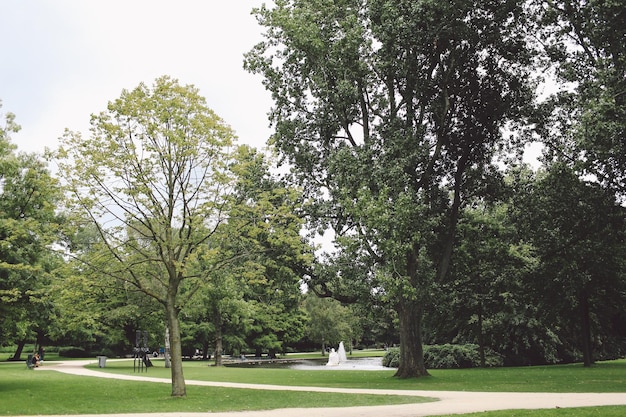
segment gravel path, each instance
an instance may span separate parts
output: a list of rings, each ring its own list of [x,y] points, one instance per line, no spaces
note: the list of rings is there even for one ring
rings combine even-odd
[[[113,417],[197,417],[203,416],[220,417],[392,417],[409,417],[432,416],[447,414],[459,414],[492,410],[564,408],[609,405],[626,405],[626,393],[523,393],[401,390],[350,389],[315,387],[262,385],[186,380],[186,385],[210,386],[285,391],[360,393],[396,395],[411,395],[436,398],[438,401],[426,403],[364,407],[287,409],[220,413],[165,413],[106,415]],[[98,362],[94,360],[47,363],[36,371],[51,370],[71,374],[104,378],[144,381],[171,384],[169,379],[141,376],[112,374],[85,368],[85,365]],[[102,415],[83,415],[79,417],[102,417]]]

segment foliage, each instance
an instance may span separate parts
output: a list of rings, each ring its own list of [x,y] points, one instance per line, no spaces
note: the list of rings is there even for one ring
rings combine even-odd
[[[16,341],[22,343],[28,340],[42,342],[50,324],[55,304],[47,295],[47,287],[51,279],[51,273],[61,261],[50,248],[59,238],[58,229],[63,220],[55,213],[61,196],[57,182],[51,175],[44,160],[36,154],[17,153],[10,139],[10,134],[20,131],[13,114],[9,113],[4,116],[6,126],[0,128],[0,344]],[[19,358],[19,350],[15,357]]]
[[[485,353],[485,364],[481,365],[481,357],[478,345],[472,344],[461,345],[446,344],[442,345],[428,345],[425,350],[425,360],[428,367],[434,369],[450,369],[459,368],[488,367],[503,366],[502,357],[490,349]]]
[[[543,30],[538,33],[546,47],[547,56],[552,60],[560,89],[548,103],[551,110],[549,121],[552,125],[543,132],[542,139],[547,146],[547,161],[559,160],[570,165],[582,176],[591,177],[621,200],[626,196],[626,151],[624,139],[626,131],[626,47],[623,40],[626,35],[626,19],[621,2],[614,0],[604,1],[559,0],[543,4],[540,14]]]
[[[302,203],[300,190],[285,185],[277,174],[272,174],[269,158],[246,146],[237,147],[230,170],[233,176],[233,191],[229,198],[228,221],[207,241],[211,250],[220,252],[217,258],[202,257],[198,259],[199,268],[207,283],[198,294],[202,300],[200,309],[205,311],[204,316],[211,319],[216,345],[224,343],[229,352],[253,349],[259,357],[263,352],[275,354],[301,338],[304,325],[304,317],[300,309],[302,271],[309,269],[312,258],[312,249],[300,235],[304,223],[298,214]],[[216,347],[216,351],[221,352],[221,347]]]
[[[305,333],[307,338],[320,348],[323,354],[328,346],[338,346],[343,341],[350,347],[355,337],[359,319],[355,317],[351,309],[342,305],[336,300],[328,298],[319,298],[314,294],[308,293],[303,304],[308,316],[308,321]]]
[[[467,344],[463,345],[453,344],[444,344],[442,345],[426,345],[424,349],[424,355],[426,366],[430,369],[452,369],[485,367],[497,367],[503,365],[502,356],[491,350],[488,350],[485,356],[485,365],[481,364],[481,356],[479,346],[475,344]],[[399,362],[400,352],[400,348],[390,348],[383,358],[383,366],[390,367],[397,367]]]
[[[580,180],[574,171],[565,164],[554,164],[545,172],[538,175],[529,192],[516,195],[512,208],[513,218],[520,230],[534,246],[539,263],[535,272],[528,277],[527,283],[532,290],[531,299],[541,313],[540,320],[559,337],[559,359],[567,361],[583,359],[588,366],[594,361],[599,348],[613,350],[614,357],[624,354],[614,338],[623,339],[624,333],[612,323],[623,322],[622,308],[626,285],[623,257],[624,249],[625,211],[615,200],[615,196],[597,184]]]
[[[390,367],[394,368],[398,367],[400,358],[400,348],[389,348],[386,352],[384,356],[383,355],[382,365],[386,367]]]
[[[60,348],[58,352],[59,356],[59,357],[70,358],[83,358],[89,356],[89,355],[85,350],[85,349],[77,347],[63,347],[65,348]]]
[[[405,2],[348,0],[339,2],[318,2],[278,1],[274,8],[262,7],[255,11],[260,24],[266,28],[266,39],[246,55],[246,68],[261,74],[276,103],[269,117],[275,126],[274,145],[294,169],[295,180],[316,203],[308,213],[310,224],[320,230],[333,229],[337,253],[327,255],[328,263],[311,274],[310,287],[315,291],[347,301],[368,295],[375,288],[384,292],[399,314],[401,344],[406,348],[398,374],[405,377],[424,375],[420,333],[422,310],[434,279],[447,273],[459,211],[466,196],[485,193],[497,173],[490,163],[496,149],[505,143],[501,130],[509,119],[522,120],[531,96],[529,68],[532,59],[520,23],[525,21],[524,11],[517,2]]]
[[[71,253],[83,263],[81,267],[95,278],[120,282],[133,287],[152,298],[162,305],[169,330],[172,353],[172,396],[185,396],[185,385],[182,373],[179,316],[182,307],[202,285],[202,278],[192,268],[198,256],[216,256],[210,251],[201,251],[202,247],[225,221],[226,197],[230,191],[228,165],[230,158],[228,152],[235,134],[207,105],[194,86],[183,86],[169,77],[157,78],[151,88],[142,83],[132,91],[124,90],[119,99],[109,103],[106,111],[91,117],[91,137],[85,138],[78,133],[66,132],[56,153],[77,229],[89,225],[98,232],[97,250]]]

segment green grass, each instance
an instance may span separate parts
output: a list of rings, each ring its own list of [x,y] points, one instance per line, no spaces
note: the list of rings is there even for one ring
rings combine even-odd
[[[394,370],[384,371],[360,371],[265,369],[236,368],[208,366],[213,362],[189,361],[184,363],[185,379],[192,380],[256,383],[260,384],[318,386],[348,388],[431,390],[505,392],[626,392],[626,360],[618,360],[598,363],[589,369],[579,364],[526,367],[479,369],[445,370],[430,370],[431,376],[426,378],[402,380],[393,377]],[[116,373],[133,374],[132,360],[120,362],[108,361],[104,371]],[[148,376],[170,378],[169,370],[164,368],[162,361],[152,361],[156,365],[147,372]]]
[[[0,363],[0,393],[2,393],[2,405],[0,415],[10,416],[15,415],[86,414],[172,412],[213,412],[255,410],[299,407],[303,408],[324,406],[333,407],[384,405],[392,404],[415,403],[431,400],[422,397],[321,393],[235,389],[215,387],[202,387],[187,385],[187,398],[171,398],[171,384],[103,379],[62,374],[57,372],[41,370],[30,371],[26,369],[25,364],[21,363]],[[132,362],[127,362],[130,366],[132,374]],[[156,376],[153,372],[149,372],[149,376]]]
[[[27,371],[23,363],[0,363],[0,391],[3,397],[0,415],[24,415],[176,412],[210,412],[254,410],[299,407],[318,407],[322,404],[329,407],[413,403],[426,400],[418,397],[339,394],[256,390],[187,386],[187,399],[170,398],[171,387],[168,382],[161,384],[82,377],[40,370]],[[400,380],[393,377],[394,371],[304,371],[284,369],[263,369],[219,368],[208,366],[210,362],[190,361],[184,363],[185,380],[221,381],[281,385],[301,385],[353,388],[449,390],[478,391],[553,392],[626,392],[626,360],[600,362],[590,369],[578,364],[538,367],[454,370],[433,370],[430,377],[414,380]],[[465,415],[487,417],[558,417],[569,416],[584,417],[599,416],[616,417],[626,415],[626,406],[588,408],[490,412]],[[132,361],[109,361],[102,371],[134,375]],[[155,366],[140,375],[170,379],[169,370],[164,368],[162,361],[154,361]],[[97,368],[96,358],[89,367]]]

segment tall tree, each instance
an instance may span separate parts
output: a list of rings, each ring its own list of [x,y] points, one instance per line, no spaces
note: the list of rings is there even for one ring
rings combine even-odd
[[[272,173],[267,158],[246,146],[238,149],[237,163],[233,168],[237,179],[233,196],[233,208],[230,213],[228,228],[223,230],[229,235],[227,240],[231,242],[229,250],[243,261],[235,265],[242,279],[244,297],[251,311],[248,339],[250,347],[259,355],[263,352],[275,353],[286,348],[287,344],[298,340],[302,337],[303,315],[300,309],[301,292],[300,287],[303,277],[303,271],[308,270],[311,262],[313,249],[301,235],[304,224],[300,208],[306,205],[299,190],[284,183],[279,176]]]
[[[0,127],[0,328],[0,343],[18,342],[18,349],[14,355],[17,360],[27,336],[33,340],[46,332],[47,320],[53,312],[53,305],[47,302],[45,289],[50,282],[50,273],[59,260],[49,248],[52,243],[58,239],[58,226],[62,220],[56,213],[61,195],[57,182],[50,174],[44,160],[36,154],[16,153],[16,147],[10,142],[10,134],[19,132],[19,126],[15,123],[13,115],[9,113],[4,117],[5,125]]]
[[[177,81],[166,76],[157,79],[151,88],[142,83],[132,91],[124,90],[119,99],[109,103],[106,111],[92,116],[90,137],[86,138],[69,131],[63,136],[58,154],[59,166],[66,183],[68,194],[75,209],[86,216],[97,229],[101,239],[103,252],[100,259],[89,257],[82,258],[85,268],[92,268],[106,276],[129,284],[156,300],[163,306],[170,336],[171,356],[172,396],[186,396],[186,390],[182,365],[179,319],[181,309],[202,284],[201,278],[191,267],[199,247],[205,244],[224,221],[226,198],[229,191],[228,151],[234,139],[234,133],[207,105],[194,86],[181,86]]]
[[[295,173],[306,194],[319,202],[310,220],[323,229],[333,227],[340,250],[353,252],[342,257],[362,260],[366,254],[377,272],[352,278],[383,277],[376,285],[383,288],[396,309],[400,323],[401,357],[397,377],[415,377],[427,374],[423,361],[421,328],[422,312],[433,281],[446,275],[450,263],[457,220],[465,195],[477,192],[494,171],[490,165],[495,149],[503,143],[502,129],[510,119],[523,119],[523,109],[531,99],[528,69],[532,56],[525,42],[523,1],[465,1],[313,0],[277,0],[274,8],[262,7],[255,11],[260,24],[266,28],[265,40],[247,54],[245,67],[264,76],[264,85],[272,92],[275,104],[270,116],[275,128],[273,143],[295,169]],[[345,280],[356,270],[347,265],[348,270],[335,272]]]

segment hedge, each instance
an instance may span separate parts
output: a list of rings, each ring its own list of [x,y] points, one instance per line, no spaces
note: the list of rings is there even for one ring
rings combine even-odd
[[[475,344],[456,345],[454,344],[445,344],[441,345],[430,345],[424,346],[424,359],[426,368],[431,369],[447,369],[464,368],[481,367],[480,360],[479,346]],[[383,357],[383,366],[390,367],[399,367],[400,352],[399,348],[390,348]],[[485,349],[485,367],[496,367],[504,365],[502,356],[490,349]]]

